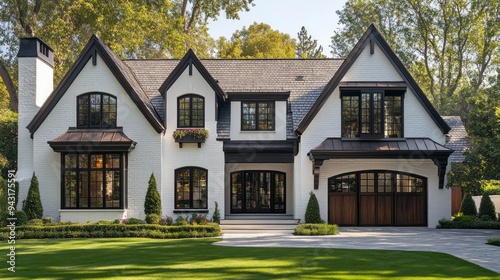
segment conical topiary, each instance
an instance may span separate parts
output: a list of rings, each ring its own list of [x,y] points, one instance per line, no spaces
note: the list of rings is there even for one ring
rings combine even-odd
[[[27,198],[23,206],[23,210],[26,214],[28,220],[37,219],[41,219],[43,215],[43,207],[41,201],[39,189],[39,184],[35,173],[33,173],[28,193]]]
[[[470,195],[470,194],[466,193],[462,201],[461,207],[459,212],[460,212],[464,215],[473,216],[477,216],[477,209],[474,201]]]
[[[149,180],[147,193],[146,194],[144,206],[145,215],[154,214],[162,216],[162,209],[160,196],[157,189],[156,181],[154,175],[155,174],[152,174]]]
[[[305,216],[305,223],[322,223],[321,217],[320,214],[319,204],[315,195],[312,191],[307,205]]]
[[[487,193],[486,193],[482,196],[479,209],[479,217],[482,218],[486,216],[487,217],[491,220],[495,221],[497,219],[496,214],[495,207],[491,199]]]

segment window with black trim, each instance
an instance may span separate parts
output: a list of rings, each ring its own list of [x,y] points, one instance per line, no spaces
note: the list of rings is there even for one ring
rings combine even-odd
[[[347,173],[328,178],[328,189],[330,193],[354,193],[358,192],[363,193],[409,193],[424,194],[426,191],[426,178],[417,175],[394,171],[361,171],[359,172]]]
[[[117,98],[111,95],[103,93],[87,93],[77,97],[77,128],[115,128],[117,120]]]
[[[175,209],[207,209],[208,188],[207,185],[207,170],[202,168],[194,167],[187,167],[183,168],[175,169]]]
[[[362,138],[398,138],[403,137],[403,103],[402,92],[380,91],[368,91],[366,92],[352,91],[342,92],[342,137],[353,138],[361,137]]]
[[[185,95],[178,98],[178,124],[177,124],[179,128],[188,127],[194,127],[203,128],[205,124],[204,119],[205,114],[204,105],[204,97],[198,95],[190,94],[189,95]]]
[[[124,165],[124,153],[64,153],[62,157],[62,209],[124,209]]]
[[[275,101],[241,101],[241,131],[253,131],[257,130],[264,131],[271,131],[275,129]]]

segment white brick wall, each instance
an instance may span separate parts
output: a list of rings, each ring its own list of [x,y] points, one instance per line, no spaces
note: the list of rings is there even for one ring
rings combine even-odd
[[[53,139],[67,131],[68,127],[76,127],[76,104],[77,96],[84,93],[96,91],[108,93],[117,97],[117,125],[122,126],[125,134],[137,143],[136,148],[128,154],[128,206],[127,215],[131,217],[144,218],[143,205],[150,175],[154,171],[159,189],[162,185],[161,175],[161,135],[154,130],[134,103],[115,78],[102,59],[98,57],[96,67],[89,61],[85,67],[80,73],[34,135],[34,163],[36,174],[39,179],[42,203],[44,208],[44,216],[51,216],[57,220],[60,215],[59,211],[61,204],[61,183],[60,154],[53,151],[46,142]],[[87,220],[88,213],[82,211],[80,220]],[[74,218],[78,215],[74,213],[70,216],[64,216]]]
[[[327,220],[327,193],[326,186],[328,177],[345,172],[369,169],[383,169],[403,171],[420,175],[427,177],[429,186],[428,211],[428,227],[434,227],[439,219],[449,216],[451,207],[450,191],[446,189],[438,190],[437,168],[429,159],[424,163],[413,160],[388,161],[384,160],[342,160],[341,162],[330,160],[325,162],[320,170],[320,188],[314,191],[320,204],[322,219]],[[341,101],[338,87],[334,91],[301,137],[299,153],[295,160],[295,182],[296,186],[295,201],[295,218],[303,219],[310,192],[313,188],[314,178],[312,174],[312,164],[306,154],[328,137],[341,137]],[[403,80],[376,44],[374,55],[369,54],[369,46],[367,46],[341,81],[401,81]],[[404,101],[404,137],[428,137],[440,144],[444,144],[445,136],[433,121],[411,91],[407,90]]]
[[[174,217],[178,216],[173,213],[175,208],[175,170],[182,167],[200,167],[208,170],[208,206],[209,212],[208,216],[210,219],[214,211],[215,201],[218,203],[221,217],[225,216],[224,207],[224,154],[222,150],[222,142],[216,141],[217,135],[217,124],[215,119],[216,113],[215,108],[216,96],[214,91],[201,75],[194,66],[191,77],[187,68],[184,72],[166,93],[166,104],[167,126],[166,131],[162,139],[162,160],[162,174],[163,180],[161,196],[162,200],[163,214]],[[182,149],[174,140],[172,134],[177,128],[177,98],[186,94],[196,94],[205,97],[205,127],[209,132],[209,136],[199,149],[197,143],[183,143]]]

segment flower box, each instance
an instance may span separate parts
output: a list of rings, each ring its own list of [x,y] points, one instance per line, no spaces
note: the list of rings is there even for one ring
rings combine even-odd
[[[173,135],[175,142],[179,143],[179,147],[182,148],[182,144],[185,143],[196,143],[198,144],[198,148],[201,148],[201,143],[205,143],[206,138],[208,138],[208,131],[205,129],[176,129],[178,130],[174,131]]]

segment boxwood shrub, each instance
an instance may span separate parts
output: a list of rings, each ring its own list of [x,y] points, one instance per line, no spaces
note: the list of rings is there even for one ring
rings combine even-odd
[[[487,239],[487,244],[498,246],[500,246],[500,237],[498,238],[491,238]]]
[[[22,226],[16,227],[16,239],[33,239],[56,238],[98,238],[121,237],[141,237],[165,239],[168,238],[186,238],[215,237],[221,235],[221,230],[218,224],[211,223],[207,225],[166,226],[147,224],[135,224],[131,225],[125,224],[94,224],[80,225],[76,224],[64,225],[28,226]],[[0,240],[6,240],[9,233],[9,228],[3,226],[0,230]]]
[[[437,228],[456,229],[500,229],[500,221],[493,221],[489,220],[487,221],[471,216],[460,216],[462,217],[457,217],[453,220],[441,219]]]
[[[295,236],[296,235],[334,235],[338,234],[338,226],[334,224],[328,224],[325,223],[321,224],[302,224],[296,227],[294,231]]]

